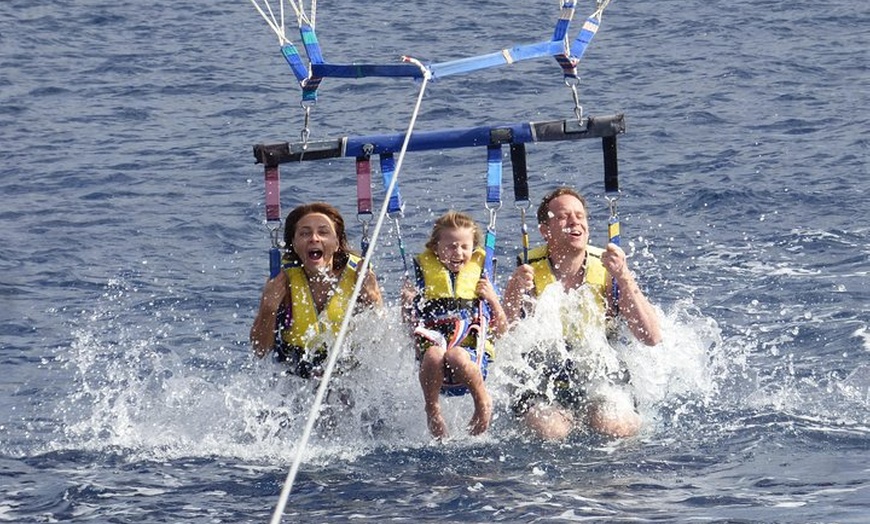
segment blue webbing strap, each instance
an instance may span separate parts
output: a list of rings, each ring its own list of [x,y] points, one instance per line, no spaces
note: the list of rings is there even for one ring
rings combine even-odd
[[[490,215],[484,243],[485,253],[484,271],[495,288],[495,271],[496,217],[498,209],[502,206],[501,195],[503,168],[502,148],[501,144],[489,144],[487,148],[486,207]]]
[[[286,44],[281,46],[281,52],[300,84],[303,84],[306,80],[308,76],[308,70],[304,64],[296,46],[291,43]]]
[[[555,26],[552,41],[557,41],[561,42],[565,40],[571,22],[575,12],[575,0],[563,0],[560,10],[560,17]]]
[[[380,154],[380,164],[384,189],[388,190],[395,174],[395,161],[392,153]],[[394,190],[390,197],[387,211],[389,214],[400,213],[404,210],[398,183],[396,183]]]
[[[324,62],[322,54],[314,28],[311,24],[305,23],[300,24],[300,35],[310,63],[315,64],[319,64]]]
[[[487,208],[493,206],[497,208],[501,206],[501,189],[503,169],[502,152],[502,148],[500,144],[487,146],[487,163],[488,167],[487,172],[487,179],[486,196]]]
[[[495,258],[496,236],[495,230],[491,228],[487,228],[487,229],[484,241],[485,255],[484,271],[487,277],[488,277],[495,288]]]
[[[585,52],[599,28],[604,11],[609,4],[611,0],[597,0],[597,10],[589,16],[585,21],[578,36],[570,46],[570,58],[575,64],[579,63]]]
[[[307,23],[300,23],[300,35],[307,54],[309,62],[313,65],[323,63],[322,53],[313,26]],[[322,82],[323,77],[314,75],[313,72],[302,82],[303,94],[303,101],[310,102],[316,101],[317,97],[317,90]]]
[[[483,275],[487,277],[497,294],[498,292],[495,275],[496,220],[497,212],[501,205],[501,192],[503,169],[502,147],[501,141],[510,137],[509,133],[505,129],[493,128],[490,137],[490,143],[487,147],[487,170],[485,207],[489,212],[489,221],[484,240],[484,249],[485,253]],[[478,334],[476,348],[478,365],[480,367],[485,350],[488,333],[488,327],[491,311],[489,304],[480,299],[476,321]]]
[[[269,249],[270,267],[270,278],[275,278],[280,273],[281,269],[281,263],[282,255],[279,247],[274,245]]]
[[[404,205],[402,201],[398,183],[397,182],[389,199],[387,211],[389,216],[393,218],[396,230],[397,241],[403,265],[404,274],[409,275],[409,268],[406,251],[402,235],[401,234],[399,218],[402,216]],[[389,188],[395,175],[395,161],[392,153],[384,153],[380,155],[380,167],[385,191],[389,190]]]
[[[579,62],[597,31],[600,25],[600,15],[596,13],[587,18],[580,32],[575,40],[570,46],[571,56],[573,60]]]
[[[563,46],[559,53],[554,53],[554,57],[562,69],[565,76],[577,77],[576,69],[577,61],[572,60],[568,55],[567,34],[570,24],[575,12],[575,3],[571,0],[567,0],[562,3],[559,20],[554,31],[553,37],[552,41],[562,43]]]

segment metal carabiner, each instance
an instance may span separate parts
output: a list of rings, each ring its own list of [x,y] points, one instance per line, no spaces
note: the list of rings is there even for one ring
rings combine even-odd
[[[489,218],[488,229],[494,231],[496,230],[496,222],[497,212],[501,205],[501,201],[497,207],[490,207],[488,203],[484,205],[489,212]]]
[[[268,223],[266,225],[269,230],[271,242],[273,248],[281,248],[281,240],[279,232],[281,228],[281,222],[282,221],[278,220],[274,227],[270,227]]]
[[[582,124],[583,113],[583,109],[580,103],[579,93],[577,88],[580,82],[580,78],[575,76],[573,77],[565,76],[565,84],[571,89],[574,106],[574,114],[577,120],[578,124]]]
[[[612,197],[606,195],[603,197],[607,200],[609,208],[610,216],[614,217],[618,216],[617,207],[617,202],[620,198],[621,195],[617,191],[617,195]]]
[[[304,120],[303,127],[301,131],[301,136],[302,146],[303,150],[307,149],[309,137],[310,137],[310,114],[311,108],[315,103],[307,103],[304,101],[300,102],[300,106],[303,110],[304,114]]]

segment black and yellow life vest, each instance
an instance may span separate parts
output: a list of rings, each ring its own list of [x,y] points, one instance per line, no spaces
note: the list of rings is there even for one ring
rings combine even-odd
[[[295,351],[300,359],[306,351],[316,351],[321,361],[327,350],[323,341],[323,335],[336,336],[339,330],[356,282],[360,258],[354,255],[349,255],[347,264],[342,272],[334,292],[319,315],[316,310],[308,279],[301,264],[294,264],[284,269],[289,284],[290,312],[290,324],[281,326],[281,335],[283,351]]]
[[[473,252],[469,263],[465,264],[456,275],[452,274],[439,260],[436,254],[429,249],[414,258],[417,286],[420,291],[415,302],[415,310],[418,320],[427,328],[441,331],[450,324],[450,319],[460,317],[471,319],[478,317],[480,301],[476,291],[477,285],[482,275],[485,261],[485,251],[479,247]],[[476,335],[472,334],[462,340],[461,345],[472,347],[476,344]],[[491,341],[487,341],[486,350],[490,356],[490,360],[494,358]]]
[[[585,284],[590,287],[599,303],[603,308],[607,308],[606,294],[607,272],[601,261],[603,249],[587,245],[586,254]],[[539,296],[547,286],[557,281],[548,256],[548,249],[546,245],[542,245],[530,250],[528,255],[529,263],[534,271],[535,294]]]

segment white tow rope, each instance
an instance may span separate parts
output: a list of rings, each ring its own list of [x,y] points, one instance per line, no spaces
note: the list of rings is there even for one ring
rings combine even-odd
[[[330,379],[346,335],[351,318],[363,284],[367,275],[371,257],[374,252],[382,225],[387,214],[391,196],[394,192],[413,129],[416,122],[426,87],[431,76],[431,72],[417,60],[404,57],[402,58],[419,66],[423,72],[423,80],[397,162],[395,171],[389,185],[373,232],[369,247],[362,260],[355,285],[336,338],[328,354],[327,362],[301,437],[297,445],[295,457],[283,486],[278,503],[272,516],[271,524],[280,524],[291,490],[327,390]]]

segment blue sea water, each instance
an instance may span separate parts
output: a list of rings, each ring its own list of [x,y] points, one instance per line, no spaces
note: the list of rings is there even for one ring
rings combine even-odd
[[[870,366],[868,171],[870,4],[853,0],[631,2],[613,1],[581,65],[580,100],[586,115],[626,114],[627,133],[619,138],[622,240],[642,286],[661,314],[666,340],[657,348],[634,347],[626,356],[646,423],[640,436],[619,442],[581,434],[560,445],[537,442],[520,433],[507,408],[497,360],[491,385],[497,405],[492,430],[480,438],[461,436],[469,405],[460,399],[447,404],[454,439],[439,445],[428,438],[414,368],[394,303],[403,271],[394,226],[386,224],[373,261],[391,306],[382,317],[363,318],[359,373],[335,381],[353,394],[355,406],[326,415],[313,433],[286,509],[285,522],[575,522],[579,521],[866,522],[870,511]],[[313,393],[311,385],[281,376],[275,364],[253,360],[246,338],[268,268],[262,167],[254,164],[251,145],[298,140],[303,127],[298,88],[266,23],[245,0],[201,3],[64,0],[48,3],[8,0],[0,3],[0,240],[0,522],[266,522],[274,509],[298,445]],[[334,62],[395,63],[401,54],[441,62],[550,38],[558,1],[319,2],[316,27],[326,58]],[[572,118],[574,103],[555,62],[546,58],[439,80],[427,87],[416,130]],[[433,216],[457,206],[483,220],[485,154],[470,149],[409,154],[399,179],[406,206],[400,229],[410,252],[422,248]],[[408,79],[325,79],[310,121],[312,139],[405,131],[420,84]],[[529,145],[530,190],[534,201],[557,184],[572,183],[589,197],[596,244],[605,239],[607,214],[598,141]],[[346,214],[354,244],[359,242],[353,162],[340,159],[282,166],[283,209],[314,199],[331,201]],[[505,205],[498,215],[499,253],[503,267],[519,246],[519,220],[506,179]],[[572,35],[594,4],[580,1]],[[508,338],[501,363],[512,359]]]

